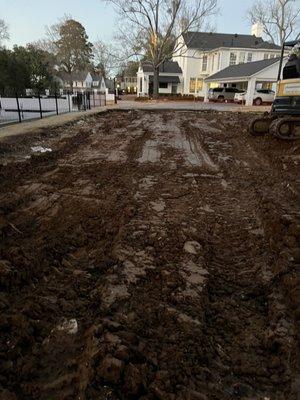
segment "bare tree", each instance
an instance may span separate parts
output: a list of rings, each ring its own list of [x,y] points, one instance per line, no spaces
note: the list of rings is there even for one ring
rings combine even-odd
[[[108,45],[103,42],[104,41],[98,40],[93,44],[94,63],[95,67],[95,69],[105,78],[107,78],[115,66],[114,63],[114,54],[113,56],[114,51],[111,45]]]
[[[40,50],[46,51],[54,55],[57,53],[57,47],[55,43],[56,42],[51,42],[50,40],[43,38],[45,39],[40,39],[31,43],[34,47]]]
[[[189,31],[194,31],[198,30],[206,24],[208,18],[216,13],[217,4],[218,0],[107,0],[114,5],[122,19],[122,24],[121,33],[119,37],[122,41],[123,47],[129,55],[144,54],[146,53],[153,66],[154,73],[153,86],[153,93],[154,97],[158,97],[158,89],[159,69],[160,65],[178,51],[178,46],[182,46],[178,40],[181,35]]]
[[[41,50],[46,51],[52,54],[56,55],[58,51],[58,48],[57,43],[59,39],[60,35],[60,30],[63,25],[68,21],[73,19],[71,15],[65,13],[63,17],[58,19],[58,21],[54,24],[49,26],[45,26],[45,37],[41,39],[31,43],[33,46]]]
[[[281,44],[289,38],[296,39],[300,37],[300,9],[298,0],[256,0],[252,7],[248,10],[247,15],[249,22],[253,24],[258,22],[262,25],[265,36],[273,43]],[[293,38],[292,35],[296,35]]]
[[[0,19],[0,46],[2,45],[3,41],[8,40],[9,38],[8,26],[4,20],[2,19]]]

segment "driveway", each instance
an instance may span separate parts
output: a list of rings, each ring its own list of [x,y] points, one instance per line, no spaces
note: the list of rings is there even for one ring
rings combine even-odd
[[[196,101],[153,101],[137,101],[119,100],[116,107],[124,109],[167,109],[190,110],[211,110],[222,111],[245,112],[261,112],[270,111],[271,106],[243,106],[233,103],[217,103],[211,102],[207,103]]]

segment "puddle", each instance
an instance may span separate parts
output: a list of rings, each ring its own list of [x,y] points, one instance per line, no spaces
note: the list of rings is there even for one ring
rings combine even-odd
[[[136,160],[140,163],[144,163],[149,162],[154,163],[159,161],[161,157],[161,153],[157,147],[159,143],[155,140],[149,140],[147,141],[146,141],[143,148],[141,157]]]

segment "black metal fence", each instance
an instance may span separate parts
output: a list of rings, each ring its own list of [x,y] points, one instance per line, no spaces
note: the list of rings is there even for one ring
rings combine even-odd
[[[27,120],[36,119],[40,119],[48,116],[74,112],[77,111],[85,111],[93,108],[105,106],[106,104],[106,97],[105,93],[93,91],[87,91],[83,92],[77,93],[56,94],[49,96],[38,94],[34,96],[21,96],[17,93],[13,96],[8,97],[4,96],[0,96],[0,125],[19,122],[20,123]]]

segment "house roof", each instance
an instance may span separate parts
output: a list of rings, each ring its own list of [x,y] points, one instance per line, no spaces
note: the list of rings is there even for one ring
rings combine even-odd
[[[102,76],[98,74],[97,74],[91,74],[93,81],[99,81],[101,84]]]
[[[178,62],[170,61],[165,61],[164,63],[159,66],[159,72],[162,73],[173,73],[182,74],[182,70],[179,66]],[[145,61],[141,63],[141,67],[143,71],[144,72],[148,72],[153,73],[153,67],[152,63],[148,61]]]
[[[257,37],[253,35],[235,34],[212,33],[210,32],[187,32],[183,34],[183,38],[187,47],[190,48],[205,50],[211,50],[222,47],[233,48],[246,48],[261,49],[276,50],[280,50],[280,46],[278,46],[272,43],[265,42],[261,37]]]
[[[58,73],[58,76],[64,81],[70,81],[72,78],[72,81],[84,81],[86,78],[89,72],[90,71],[75,71],[71,74],[68,73],[64,71],[62,71]]]
[[[159,76],[159,83],[180,83],[180,80],[178,76],[168,76],[162,75],[164,76]],[[150,76],[149,79],[150,82],[153,82],[153,76]]]
[[[270,59],[262,60],[259,61],[246,63],[235,65],[230,66],[212,75],[205,79],[205,81],[219,80],[222,79],[231,78],[248,77],[256,74],[262,70],[276,63],[281,59],[278,58],[274,58]]]

